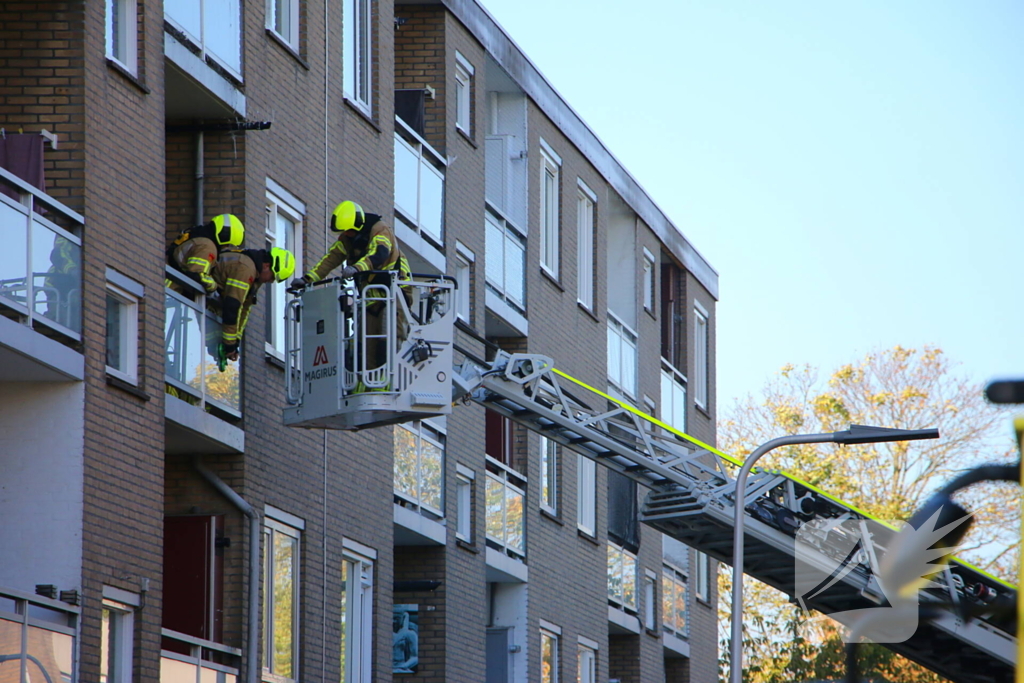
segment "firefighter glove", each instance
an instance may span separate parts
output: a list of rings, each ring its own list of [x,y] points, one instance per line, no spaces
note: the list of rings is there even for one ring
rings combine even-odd
[[[348,265],[343,270],[341,276],[344,279],[351,279],[355,274],[359,272],[354,266]]]

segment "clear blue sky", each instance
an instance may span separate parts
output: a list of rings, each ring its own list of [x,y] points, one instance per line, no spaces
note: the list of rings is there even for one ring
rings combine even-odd
[[[810,363],[826,370],[883,347],[938,345],[980,384],[995,376],[1024,376],[1024,43],[1024,3],[1010,1],[870,2],[845,3],[728,1],[481,0],[486,8],[720,274],[717,371],[720,409],[762,385],[783,363]]]

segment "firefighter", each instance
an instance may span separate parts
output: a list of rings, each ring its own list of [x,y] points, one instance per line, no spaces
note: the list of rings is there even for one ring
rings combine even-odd
[[[242,246],[244,239],[244,227],[242,221],[232,214],[221,214],[202,225],[196,226],[181,234],[172,244],[168,251],[169,263],[189,276],[202,286],[207,295],[214,295],[219,287],[210,273],[221,251]]]
[[[331,217],[329,228],[339,236],[318,263],[303,276],[292,281],[291,287],[300,288],[326,278],[328,274],[344,262],[345,266],[341,272],[341,278],[350,279],[358,273],[370,271],[398,271],[401,280],[411,280],[409,263],[402,253],[393,229],[383,221],[380,215],[365,213],[360,205],[352,201],[344,201],[337,206]],[[383,305],[373,305],[368,310],[366,335],[380,335],[384,328]],[[375,369],[384,363],[382,344],[378,343],[367,344],[366,369]],[[371,284],[390,284],[387,279],[377,274],[361,278],[358,283],[361,289]],[[399,310],[397,314],[399,344],[404,334],[404,318]],[[402,290],[408,304],[410,295]]]
[[[228,250],[221,253],[210,275],[221,292],[222,339],[224,346],[224,354],[228,360],[237,360],[239,346],[251,308],[256,302],[256,293],[261,285],[272,281],[283,282],[293,275],[295,268],[295,256],[286,249],[275,247],[271,249]]]

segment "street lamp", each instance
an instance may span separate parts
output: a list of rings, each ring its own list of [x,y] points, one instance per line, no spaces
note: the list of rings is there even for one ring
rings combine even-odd
[[[838,443],[842,445],[928,439],[939,438],[938,429],[905,430],[859,425],[851,425],[848,430],[832,433],[793,435],[777,438],[760,445],[746,458],[736,478],[734,526],[731,632],[731,665],[730,683],[742,683],[742,617],[745,503],[744,489],[747,477],[756,462],[769,451],[782,446],[813,443]]]

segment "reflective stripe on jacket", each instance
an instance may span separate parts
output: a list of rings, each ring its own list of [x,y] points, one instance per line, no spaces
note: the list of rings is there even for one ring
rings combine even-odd
[[[329,273],[346,261],[359,271],[380,270],[395,270],[402,256],[398,241],[391,227],[381,220],[377,220],[367,231],[361,230],[351,237],[348,232],[342,232],[337,240],[320,260],[307,274],[307,278],[314,282],[325,279]]]
[[[245,254],[234,251],[226,251],[221,253],[210,275],[222,292],[222,304],[223,340],[225,344],[235,344],[240,343],[251,307],[256,302],[256,293],[260,285],[257,278],[257,271],[253,260]]]
[[[174,265],[200,283],[208,294],[217,290],[217,284],[211,276],[210,272],[216,262],[218,253],[217,247],[213,241],[204,237],[197,237],[184,242],[173,250]]]

